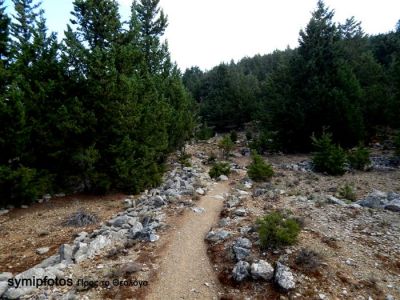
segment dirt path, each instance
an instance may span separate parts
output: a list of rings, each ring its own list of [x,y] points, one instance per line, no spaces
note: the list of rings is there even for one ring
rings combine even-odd
[[[155,284],[146,298],[149,299],[218,299],[219,284],[211,265],[207,255],[207,248],[204,239],[210,228],[218,220],[218,216],[223,206],[223,200],[215,198],[216,195],[222,195],[229,192],[229,186],[228,182],[220,182],[211,187],[207,195],[203,197],[197,204],[197,206],[205,209],[205,212],[198,214],[192,211],[185,214],[182,221],[172,237],[160,266],[159,280]]]

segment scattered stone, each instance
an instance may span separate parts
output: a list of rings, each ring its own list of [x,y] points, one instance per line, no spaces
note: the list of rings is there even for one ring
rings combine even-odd
[[[262,279],[266,281],[268,281],[272,279],[274,275],[274,268],[267,262],[263,260],[258,260],[260,261],[254,262],[251,266],[251,274],[254,280],[255,279]]]
[[[239,261],[235,266],[233,269],[232,274],[233,279],[239,282],[243,281],[245,279],[249,276],[250,264],[247,262],[243,261]]]
[[[207,234],[206,239],[207,240],[212,242],[216,242],[219,241],[224,240],[231,236],[231,233],[225,230],[217,230],[215,231],[211,231]]]
[[[358,204],[364,207],[375,208],[383,208],[388,201],[387,200],[388,194],[377,190],[376,190],[371,193],[365,198],[356,202],[356,204]]]
[[[231,222],[230,218],[224,218],[219,221],[219,225],[220,227],[224,227],[229,226]]]
[[[156,196],[151,199],[151,200],[156,208],[159,208],[166,205],[168,203],[160,196]]]
[[[295,288],[295,282],[294,277],[292,273],[288,267],[279,262],[278,261],[276,265],[275,276],[274,281],[281,289],[287,292],[288,291],[294,288]]]
[[[42,247],[37,249],[36,248],[36,253],[40,255],[46,254],[50,250],[49,247]]]
[[[198,188],[197,190],[196,188],[196,193],[199,195],[205,195],[205,193],[204,189],[200,188]]]
[[[246,258],[250,255],[250,249],[245,248],[234,245],[233,248],[232,247],[236,260],[239,261],[244,260]]]
[[[27,205],[21,205],[21,208],[23,209],[27,209],[30,207]]]
[[[196,208],[192,208],[192,212],[193,211],[198,214],[201,214],[205,212],[205,209],[200,207],[194,207]]]
[[[384,208],[391,211],[396,212],[400,212],[400,197],[399,199],[395,199],[390,202],[386,205],[385,206]]]
[[[74,251],[74,261],[77,263],[79,263],[86,259],[87,259],[88,246],[87,243],[79,243]]]
[[[91,258],[95,256],[95,255],[99,253],[99,251],[112,244],[112,240],[111,239],[106,237],[103,235],[99,235],[92,241],[90,243],[88,247],[87,254],[88,257]]]
[[[126,209],[129,208],[133,207],[133,203],[131,199],[126,199],[123,201],[124,205],[124,206]]]
[[[246,210],[244,208],[240,208],[236,210],[235,210],[234,214],[237,216],[242,217],[246,216]]]
[[[227,181],[230,179],[225,175],[220,175],[218,178],[219,181]]]
[[[347,203],[333,196],[329,195],[328,197],[327,195],[327,203],[338,205],[345,206],[346,204]]]

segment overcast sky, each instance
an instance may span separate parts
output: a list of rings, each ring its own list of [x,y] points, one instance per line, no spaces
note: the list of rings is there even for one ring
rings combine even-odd
[[[222,62],[229,62],[232,58],[236,61],[243,57],[269,53],[276,49],[284,49],[288,46],[293,47],[298,46],[298,36],[300,29],[304,28],[310,19],[310,13],[314,10],[317,0],[200,0],[161,0],[161,5],[169,18],[169,26],[166,34],[169,44],[172,57],[182,70],[195,64],[203,69],[209,69]],[[335,20],[341,22],[352,16],[361,21],[365,32],[372,34],[387,32],[394,29],[397,22],[400,18],[400,0],[384,0],[376,1],[354,0],[325,0],[326,4],[336,12]],[[45,10],[49,29],[62,35],[70,16],[72,8],[72,0],[43,0],[43,6]],[[128,17],[131,0],[118,0],[121,4],[121,14],[124,18]],[[12,0],[5,0],[9,4]]]

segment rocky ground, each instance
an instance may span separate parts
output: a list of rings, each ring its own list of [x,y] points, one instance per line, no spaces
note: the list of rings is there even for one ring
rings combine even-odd
[[[227,180],[217,182],[209,178],[207,160],[211,153],[218,153],[217,139],[187,147],[191,165],[186,167],[178,163],[176,157],[171,157],[162,186],[136,196],[125,197],[121,195],[110,198],[86,209],[97,214],[100,224],[65,230],[59,223],[70,213],[77,209],[77,205],[64,205],[56,200],[23,210],[15,210],[0,217],[0,294],[7,299],[256,299],[400,299],[400,194],[400,170],[392,160],[390,152],[375,148],[372,167],[369,172],[350,171],[340,178],[313,172],[309,155],[271,155],[264,157],[273,164],[275,175],[270,182],[254,183],[246,177],[246,167],[250,161],[245,143],[239,141],[231,159],[232,173]],[[303,226],[296,245],[275,249],[261,249],[256,224],[257,219],[273,211],[279,211],[298,220]],[[10,278],[16,284],[19,279],[48,276],[48,285],[40,287],[9,288],[7,283]],[[352,202],[342,199],[341,190],[346,184],[353,187],[357,201]],[[51,280],[60,282],[56,287]]]

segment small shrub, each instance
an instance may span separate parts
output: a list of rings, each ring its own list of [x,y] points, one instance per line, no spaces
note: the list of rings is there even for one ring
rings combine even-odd
[[[217,178],[222,175],[224,175],[228,176],[230,173],[230,165],[227,163],[219,162],[221,163],[215,163],[209,172],[210,177],[213,178]]]
[[[314,136],[312,136],[312,141],[316,151],[313,158],[313,163],[316,170],[320,172],[325,172],[331,175],[342,175],[345,173],[346,155],[343,149],[339,146],[333,144],[332,141],[331,134],[327,133],[323,133],[323,135],[318,139]]]
[[[303,248],[303,250],[302,248],[296,257],[295,262],[295,263],[305,271],[309,272],[313,272],[317,270],[320,267],[321,263],[321,258],[319,254],[312,250],[307,249]]]
[[[267,151],[272,152],[277,152],[279,149],[279,147],[275,141],[275,138],[276,134],[268,131],[264,131],[260,133],[258,137],[253,139],[249,146],[251,149],[256,151],[261,154]]]
[[[353,187],[351,185],[347,184],[345,186],[339,189],[339,196],[342,198],[353,202],[357,200],[357,196],[355,192]]]
[[[63,226],[74,227],[82,227],[98,223],[99,220],[97,216],[82,209],[81,209],[71,215],[63,222]]]
[[[182,153],[181,153],[178,159],[179,163],[186,167],[191,167],[191,165],[190,161],[191,155],[184,152]]]
[[[221,140],[219,144],[219,148],[222,149],[223,155],[223,157],[227,159],[229,156],[234,147],[234,144],[229,135],[225,135],[223,139]]]
[[[39,196],[49,192],[52,184],[52,178],[47,174],[38,172],[36,169],[29,168],[22,166],[14,167],[2,165],[0,167],[0,207],[10,204],[17,206],[23,204],[28,204],[37,199]]]
[[[287,245],[291,245],[295,243],[300,232],[300,226],[294,219],[288,218],[285,219],[281,213],[277,212],[273,212],[265,216],[257,221],[258,227],[258,232],[260,240],[261,246],[264,248],[274,248]]]
[[[370,163],[370,154],[369,150],[362,146],[360,146],[355,149],[349,153],[348,158],[350,164],[352,168],[359,170],[365,170],[365,169]]]
[[[195,134],[195,138],[198,140],[207,140],[213,137],[214,136],[214,132],[212,128],[208,127],[207,124],[203,124],[200,128],[198,128]]]
[[[238,135],[236,131],[231,131],[230,134],[230,138],[233,143],[236,143],[238,139]]]
[[[262,157],[254,152],[253,151],[252,158],[252,162],[249,166],[248,169],[248,174],[249,178],[255,181],[264,181],[269,179],[273,176],[274,172],[271,165],[266,163]]]

